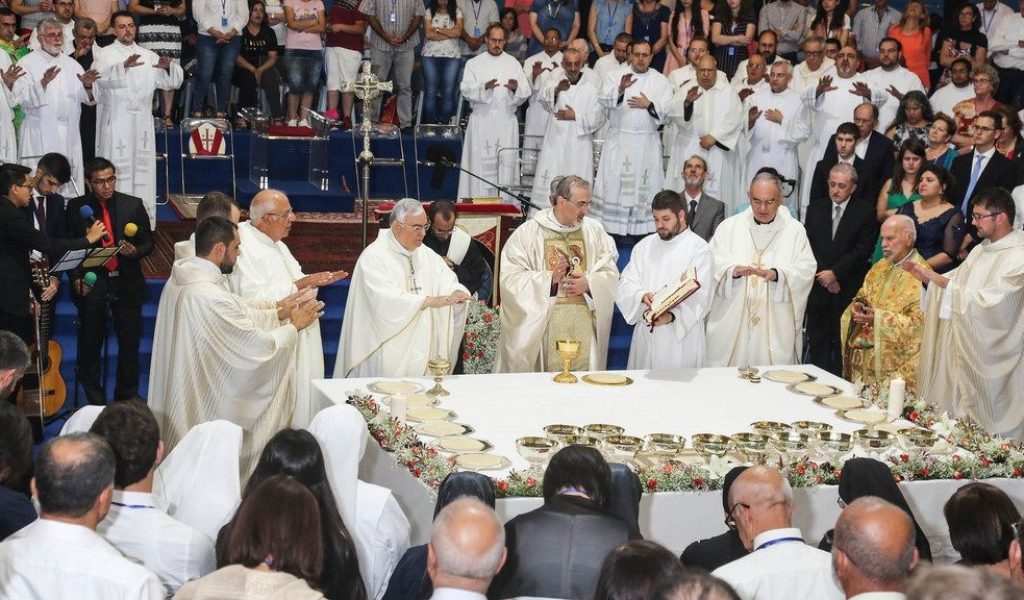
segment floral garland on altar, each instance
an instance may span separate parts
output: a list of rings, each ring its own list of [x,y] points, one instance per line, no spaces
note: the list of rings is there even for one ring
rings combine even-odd
[[[934,480],[949,479],[1024,478],[1024,445],[992,435],[970,419],[954,419],[944,412],[940,414],[935,406],[909,393],[905,401],[904,418],[920,426],[931,429],[952,444],[965,450],[966,454],[944,454],[890,453],[882,459],[888,463],[896,481]],[[446,476],[455,470],[453,458],[448,458],[423,443],[411,427],[394,419],[369,395],[350,395],[347,401],[360,411],[367,422],[370,433],[382,448],[394,454],[396,462],[434,491]],[[655,467],[638,468],[637,472],[646,493],[677,491],[705,491],[721,489],[723,477],[735,464],[712,456],[708,465],[693,465],[674,461]],[[805,456],[781,469],[794,488],[837,484],[844,464],[818,463]],[[513,470],[505,479],[495,479],[496,497],[542,497],[543,480]],[[885,405],[887,392],[870,386],[862,392],[875,404]]]
[[[491,374],[496,352],[500,327],[498,308],[490,308],[484,303],[474,299],[468,305],[465,331],[461,348],[464,373],[469,374]]]

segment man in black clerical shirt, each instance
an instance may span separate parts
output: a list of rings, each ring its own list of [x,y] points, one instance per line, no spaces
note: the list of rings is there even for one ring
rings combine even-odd
[[[427,210],[427,215],[430,227],[423,240],[423,244],[442,256],[448,266],[454,270],[459,282],[482,301],[487,301],[491,296],[493,280],[493,274],[482,253],[478,242],[467,233],[455,225],[458,215],[456,205],[450,201],[442,200],[433,202]]]

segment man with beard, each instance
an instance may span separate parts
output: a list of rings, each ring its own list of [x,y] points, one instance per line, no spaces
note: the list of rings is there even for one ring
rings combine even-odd
[[[430,226],[424,237],[423,245],[437,253],[454,272],[460,284],[466,288],[470,294],[485,302],[491,297],[493,281],[492,270],[481,252],[479,242],[475,241],[466,231],[457,225],[458,213],[456,205],[448,200],[439,200],[431,203],[426,215]]]
[[[116,40],[109,46],[95,50],[95,62],[93,66],[101,75],[96,85],[98,110],[97,129],[97,154],[108,158],[116,165],[119,181],[119,187],[127,193],[143,199],[151,226],[156,226],[156,177],[155,134],[151,108],[154,90],[174,90],[181,86],[184,71],[170,57],[161,57],[135,43],[136,28],[132,15],[126,11],[118,11],[111,17]]]
[[[31,53],[17,63],[26,72],[26,76],[15,84],[13,92],[15,102],[20,104],[25,113],[19,136],[19,154],[22,164],[32,167],[45,153],[56,152],[68,158],[72,171],[72,186],[63,186],[61,192],[66,197],[74,197],[83,191],[83,168],[81,138],[79,130],[81,103],[94,104],[93,85],[100,75],[95,69],[85,70],[71,57],[62,53],[64,46],[63,25],[55,19],[47,18],[40,22],[37,28],[42,50]]]
[[[63,38],[65,42],[62,52],[69,55],[74,51],[74,47],[71,42],[75,25],[74,14],[75,2],[72,0],[58,0],[52,4],[54,7],[53,16],[63,27]],[[41,45],[38,36],[39,30],[33,29],[28,41],[28,47],[35,52],[41,49]]]
[[[899,40],[887,37],[880,42],[878,48],[879,66],[864,73],[872,89],[883,90],[891,97],[879,109],[879,116],[875,127],[878,132],[883,133],[892,125],[901,101],[906,93],[915,90],[926,95],[926,91],[918,75],[902,66],[903,59],[902,44]]]
[[[615,38],[612,51],[607,53],[596,61],[593,68],[600,80],[612,72],[620,69],[626,66],[627,61],[632,43],[632,37],[627,33],[623,32],[618,34]]]
[[[525,117],[523,147],[527,149],[540,150],[551,113],[548,108],[539,99],[540,90],[548,74],[559,68],[563,58],[561,36],[557,29],[551,28],[544,33],[543,50],[527,58],[523,64],[523,69],[529,78],[531,94]],[[523,152],[524,169],[531,171],[537,159],[536,152]]]
[[[758,50],[756,54],[752,54],[750,58],[741,61],[733,78],[733,84],[736,85],[736,79],[748,75],[747,65],[754,56],[759,56],[764,59],[763,63],[765,67],[761,74],[763,79],[767,82],[767,69],[775,64],[777,58],[778,36],[774,31],[769,30],[760,32],[758,39]]]
[[[499,156],[498,149],[519,147],[519,127],[516,113],[518,107],[530,97],[531,91],[528,77],[518,61],[504,51],[507,33],[500,24],[495,23],[486,28],[487,51],[471,59],[466,63],[460,89],[463,96],[469,102],[472,109],[466,132],[461,164],[462,168],[488,181],[507,184],[513,180],[515,168],[515,152],[507,151]],[[461,171],[459,181],[458,198],[497,196],[497,189]]]
[[[603,223],[609,233],[621,235],[645,235],[653,229],[639,199],[649,197],[652,190],[661,190],[664,176],[661,166],[662,144],[657,130],[666,120],[668,108],[672,98],[672,90],[665,76],[651,69],[652,45],[645,41],[635,41],[632,48],[629,68],[609,74],[602,81],[599,98],[602,105],[610,111],[608,132],[602,153],[594,188],[594,218]]]
[[[593,134],[605,123],[605,112],[598,99],[598,88],[593,82],[586,79],[582,70],[586,58],[578,50],[571,48],[565,51],[562,60],[562,67],[547,77],[538,97],[552,117],[547,127],[538,159],[531,198],[535,199],[535,203],[547,196],[551,181],[556,175],[569,173],[576,174],[589,181],[594,173],[593,156]]]
[[[73,48],[71,56],[83,69],[87,70],[91,69],[94,59],[94,51],[98,28],[96,22],[87,17],[81,17],[75,21],[75,26],[73,30]],[[81,104],[81,113],[79,121],[79,130],[81,135],[83,164],[95,157],[96,123],[96,105],[91,104]]]
[[[281,428],[288,427],[294,400],[292,367],[299,332],[317,321],[325,304],[316,300],[314,290],[302,291],[280,301],[245,299],[229,291],[226,275],[232,272],[239,253],[240,240],[236,225],[223,217],[210,217],[198,225],[196,233],[196,256],[176,262],[161,296],[157,314],[148,402],[157,420],[168,453],[191,428],[200,423],[221,419],[233,422],[245,430],[241,463],[246,474],[251,472],[264,445]]]
[[[953,61],[950,67],[950,83],[937,89],[929,99],[930,104],[934,114],[943,113],[953,117],[953,107],[961,102],[975,97],[975,91],[971,80],[972,68],[971,60],[967,57],[959,57]]]
[[[682,197],[674,191],[664,190],[653,196],[652,209],[656,233],[645,237],[633,248],[630,260],[622,273],[615,302],[627,322],[634,327],[627,369],[664,369],[697,368],[705,366],[705,319],[709,311],[712,294],[712,258],[708,244],[688,228],[686,208]],[[691,269],[695,269],[700,288],[675,307],[652,319],[650,314],[654,295],[667,286],[673,286],[686,277]]]
[[[707,175],[707,162],[700,156],[695,155],[688,158],[683,167],[682,177],[685,186],[681,196],[687,211],[686,220],[687,228],[709,243],[715,232],[725,217],[725,204],[721,201],[711,197],[703,193],[703,185]]]

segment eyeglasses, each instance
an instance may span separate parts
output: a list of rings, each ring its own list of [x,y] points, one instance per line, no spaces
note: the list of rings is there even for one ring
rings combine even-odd
[[[971,216],[972,221],[979,221],[983,219],[995,217],[997,215],[1002,213],[999,212],[991,212],[986,214],[974,213],[972,211]]]
[[[974,129],[976,130],[992,132],[997,131],[997,129],[993,127],[984,126],[978,125],[973,125]]]
[[[429,224],[419,225],[409,225],[403,222],[397,221],[398,225],[412,229],[415,233],[420,234],[424,234],[429,231],[430,231],[431,227]]]
[[[735,503],[732,507],[728,512],[724,521],[726,526],[731,530],[736,530],[736,523],[734,513],[738,507],[742,507],[748,510],[751,508],[751,505],[743,503]]]
[[[970,80],[974,83],[989,83],[990,79],[987,77],[975,77]]]
[[[275,217],[288,218],[293,216],[295,212],[291,209],[289,209],[283,213],[265,213],[263,217]]]
[[[581,201],[569,199],[565,199],[574,205],[579,208],[589,208],[593,202],[589,201]]]
[[[113,185],[117,180],[117,176],[112,176],[107,178],[101,179],[89,179],[90,183],[95,186],[106,185]]]

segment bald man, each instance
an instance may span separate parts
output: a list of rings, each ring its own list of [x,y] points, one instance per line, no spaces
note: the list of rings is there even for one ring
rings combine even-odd
[[[288,235],[295,219],[288,197],[278,190],[269,189],[260,192],[252,199],[249,211],[251,220],[240,224],[238,228],[241,251],[233,271],[228,279],[232,291],[245,298],[277,301],[305,288],[327,286],[349,275],[345,271],[323,272],[306,275],[283,241]],[[318,321],[299,332],[294,361],[294,390],[295,405],[291,420],[291,427],[306,427],[316,411],[310,381],[324,377],[323,345]]]
[[[910,572],[918,561],[918,552],[915,545],[916,533],[913,522],[904,510],[882,499],[870,495],[857,499],[844,509],[836,523],[832,552],[832,561],[834,572],[848,599],[870,598],[883,598],[875,594],[889,593],[892,600],[904,598],[902,591]]]
[[[800,529],[792,527],[793,503],[791,485],[778,471],[764,466],[755,466],[743,472],[736,480],[730,490],[727,523],[734,523],[743,544],[752,553],[715,570],[713,574],[730,583],[743,600],[792,600],[798,598],[813,598],[817,600],[839,600],[846,598],[833,579],[830,554],[805,544]]]
[[[427,549],[427,571],[434,588],[431,600],[486,600],[485,595],[493,577],[504,565],[507,554],[504,529],[494,510],[475,497],[462,497],[445,506],[435,519],[433,533]]]

